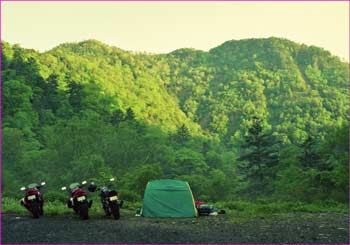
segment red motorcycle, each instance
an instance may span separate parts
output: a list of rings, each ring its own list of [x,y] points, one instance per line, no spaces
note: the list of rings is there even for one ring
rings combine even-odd
[[[91,208],[92,204],[92,200],[88,201],[87,196],[87,192],[85,192],[82,188],[82,186],[86,184],[88,182],[84,181],[83,180],[82,184],[77,183],[73,183],[70,185],[68,190],[69,194],[69,198],[67,201],[67,206],[68,208],[72,208],[76,214],[79,214],[81,218],[85,220],[89,218],[89,208]],[[61,190],[67,190],[67,188],[62,186]]]
[[[25,191],[25,197],[21,199],[20,204],[26,208],[32,214],[33,218],[39,218],[44,212],[43,208],[44,202],[43,194],[40,191],[41,187],[45,185],[45,182],[42,182],[40,185],[36,183],[31,183],[33,184],[28,185],[28,187],[21,187],[21,191]]]

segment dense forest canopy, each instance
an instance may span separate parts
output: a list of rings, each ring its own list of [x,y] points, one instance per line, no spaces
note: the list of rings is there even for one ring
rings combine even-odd
[[[161,178],[175,178],[189,181],[196,198],[214,201],[264,197],[308,202],[319,201],[347,202],[348,164],[348,64],[319,47],[302,45],[280,38],[231,40],[207,52],[191,49],[180,49],[168,54],[151,54],[130,52],[92,40],[75,43],[66,43],[43,53],[2,42],[2,85],[3,187],[4,195],[14,195],[18,186],[34,181],[47,180],[49,189],[53,190],[63,184],[84,179],[94,179],[101,182],[110,176],[117,176],[119,188],[124,198],[130,201],[141,200],[147,180]]]

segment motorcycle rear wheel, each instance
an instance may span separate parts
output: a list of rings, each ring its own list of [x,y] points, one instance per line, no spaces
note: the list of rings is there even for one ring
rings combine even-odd
[[[116,220],[120,219],[120,209],[118,204],[114,202],[109,204],[111,205],[110,206],[111,212],[115,220],[116,218]]]
[[[40,208],[38,203],[36,202],[32,202],[34,203],[31,203],[30,211],[31,211],[33,218],[39,218],[40,216]]]
[[[88,215],[89,208],[89,204],[86,202],[85,202],[81,204],[79,210],[79,214],[82,219],[85,220],[89,219],[89,213]]]

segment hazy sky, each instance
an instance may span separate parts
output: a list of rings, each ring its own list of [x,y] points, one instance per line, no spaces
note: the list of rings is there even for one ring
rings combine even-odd
[[[32,48],[43,51],[49,49],[63,42],[80,41],[92,38],[123,49],[137,51],[145,51],[155,53],[169,52],[179,48],[190,47],[203,50],[208,50],[228,40],[237,39],[267,37],[273,36],[287,38],[297,42],[322,47],[341,57],[348,60],[349,37],[348,2],[197,2],[2,2],[2,39],[11,43],[17,43],[26,48]]]

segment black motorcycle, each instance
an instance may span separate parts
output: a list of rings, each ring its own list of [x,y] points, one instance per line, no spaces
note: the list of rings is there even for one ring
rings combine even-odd
[[[40,191],[41,187],[45,185],[45,182],[42,182],[40,185],[36,183],[29,184],[27,188],[25,187],[21,187],[20,190],[25,191],[25,197],[21,199],[20,204],[25,207],[28,211],[32,213],[33,218],[39,218],[41,214],[42,215],[43,215],[44,209],[43,210],[44,200],[43,195]]]
[[[117,221],[120,217],[120,209],[124,201],[120,201],[118,197],[118,192],[114,190],[111,190],[109,186],[110,186],[113,181],[114,183],[115,178],[111,178],[109,182],[106,186],[98,187],[92,182],[88,187],[89,191],[94,192],[95,190],[99,190],[100,191],[99,195],[101,198],[102,207],[104,210],[106,216],[110,216],[112,215]]]
[[[72,208],[76,214],[79,214],[81,218],[85,220],[89,218],[89,208],[91,208],[92,204],[92,200],[88,201],[87,196],[87,192],[81,188],[88,182],[84,181],[80,184],[81,183],[72,183],[69,187],[68,191],[69,195],[69,199],[67,201],[67,206],[68,208]],[[67,188],[62,186],[61,190],[67,190]]]

